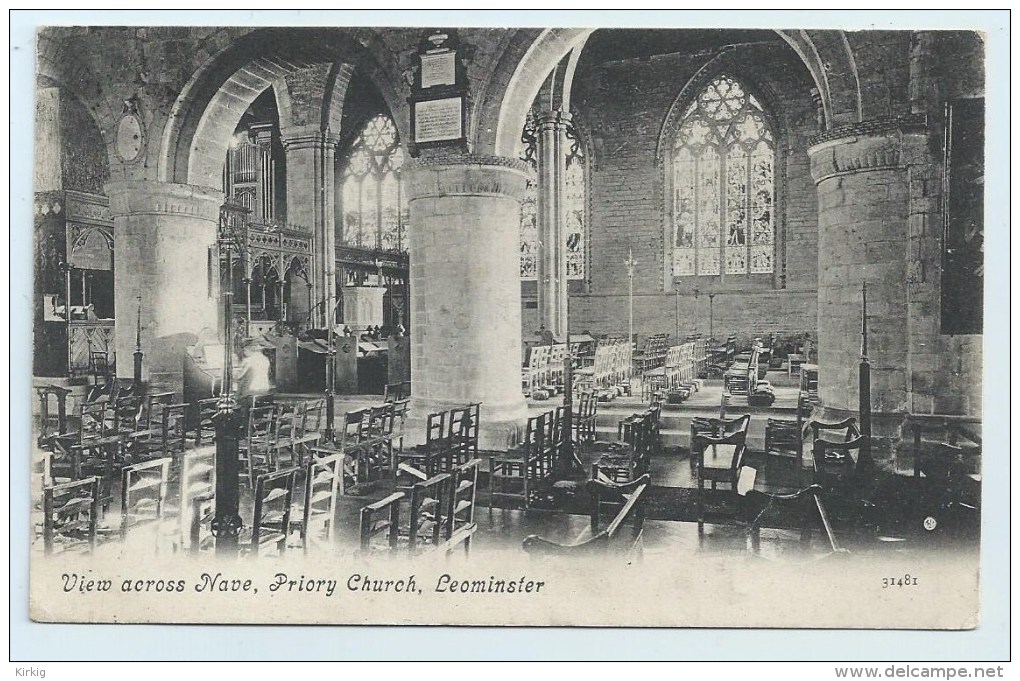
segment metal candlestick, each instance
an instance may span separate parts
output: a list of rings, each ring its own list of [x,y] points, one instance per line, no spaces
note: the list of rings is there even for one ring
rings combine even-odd
[[[241,419],[233,392],[233,297],[232,262],[235,249],[243,254],[243,241],[249,210],[229,200],[221,206],[217,238],[217,246],[226,259],[226,282],[221,282],[221,294],[223,302],[223,336],[224,356],[222,378],[221,397],[214,418],[216,453],[215,459],[216,471],[215,514],[210,528],[216,540],[216,552],[228,556],[237,555],[238,539],[242,523],[239,513],[239,441],[241,434]]]

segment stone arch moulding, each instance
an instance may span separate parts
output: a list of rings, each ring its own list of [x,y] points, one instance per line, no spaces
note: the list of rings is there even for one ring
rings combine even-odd
[[[528,109],[551,71],[575,48],[581,46],[596,29],[545,29],[537,36],[517,63],[495,114],[496,121],[482,121],[477,127],[481,131],[493,126],[496,132],[491,147],[496,155],[511,157]],[[842,30],[788,31],[776,30],[777,34],[791,46],[805,64],[820,94],[827,129],[861,121],[862,113],[861,95],[855,62]],[[486,144],[479,144],[479,150],[484,152]],[[569,91],[570,83],[565,83],[565,92]],[[573,78],[572,68],[568,76]]]
[[[197,185],[220,189],[223,158],[237,122],[253,101],[270,86],[274,86],[282,125],[291,107],[282,84],[287,76],[314,65],[332,64],[324,95],[321,125],[323,131],[337,124],[349,80],[357,68],[379,89],[397,121],[407,117],[400,115],[406,107],[399,86],[399,71],[373,29],[338,30],[309,30],[307,40],[281,39],[280,29],[258,29],[237,39],[211,56],[193,75],[176,100],[161,139],[157,177],[162,181]]]

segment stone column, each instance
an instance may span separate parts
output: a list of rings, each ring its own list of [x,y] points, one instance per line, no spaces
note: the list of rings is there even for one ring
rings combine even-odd
[[[422,427],[426,413],[475,402],[481,402],[480,446],[485,449],[505,449],[528,414],[520,383],[521,344],[519,264],[519,210],[529,171],[521,161],[501,157],[465,155],[415,161],[409,167],[410,244],[412,425]]]
[[[334,160],[338,137],[315,126],[287,128],[280,133],[286,154],[287,186],[287,221],[296,228],[305,229],[314,236],[314,256],[310,276],[312,280],[314,304],[334,299],[335,241],[335,215]],[[320,326],[326,323],[325,307],[319,317]]]
[[[220,205],[225,201],[222,192],[199,186],[148,181],[113,181],[106,186],[114,222],[116,346],[118,378],[132,377],[131,357],[134,350],[139,293],[141,297],[141,346],[144,353],[143,378],[158,388],[180,391],[182,386],[182,370],[185,347],[195,342],[202,331],[215,337],[217,332],[218,268],[209,249],[214,246]]]
[[[254,220],[268,223],[273,221],[274,217],[275,186],[274,165],[272,157],[272,141],[273,125],[268,123],[259,123],[251,126],[251,133],[257,148],[256,164],[257,180],[257,188],[255,200]]]
[[[564,203],[565,156],[563,147],[565,136],[565,128],[571,115],[557,111],[548,111],[539,116],[537,122],[538,160],[538,175],[537,228],[540,245],[537,271],[539,320],[555,337],[564,337],[567,330],[567,291],[565,229],[566,217]]]
[[[926,163],[926,134],[900,121],[874,121],[825,133],[808,151],[819,200],[818,293],[819,402],[827,418],[844,416],[858,410],[858,368],[861,350],[862,284],[867,281],[869,346],[875,435],[879,437],[895,435],[888,430],[909,408],[909,385],[910,369],[908,305],[908,260],[911,166]]]

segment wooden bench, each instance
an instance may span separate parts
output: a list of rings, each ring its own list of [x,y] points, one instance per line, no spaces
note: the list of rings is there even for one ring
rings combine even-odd
[[[572,544],[562,544],[534,535],[527,537],[522,544],[524,550],[531,555],[569,555],[599,552],[640,553],[644,516],[644,506],[647,491],[650,486],[650,476],[646,474],[632,482],[620,485],[593,480],[588,481],[588,490],[592,497],[591,520],[591,537]],[[600,516],[603,505],[622,501],[622,505],[608,525],[600,530]]]

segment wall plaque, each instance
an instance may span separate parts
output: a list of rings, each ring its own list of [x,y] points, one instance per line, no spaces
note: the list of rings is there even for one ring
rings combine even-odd
[[[455,140],[463,138],[462,96],[440,99],[414,102],[414,130],[416,143],[421,143],[445,140]]]
[[[421,55],[421,89],[429,88],[440,85],[456,85],[456,53],[452,51],[442,52],[443,53]]]

